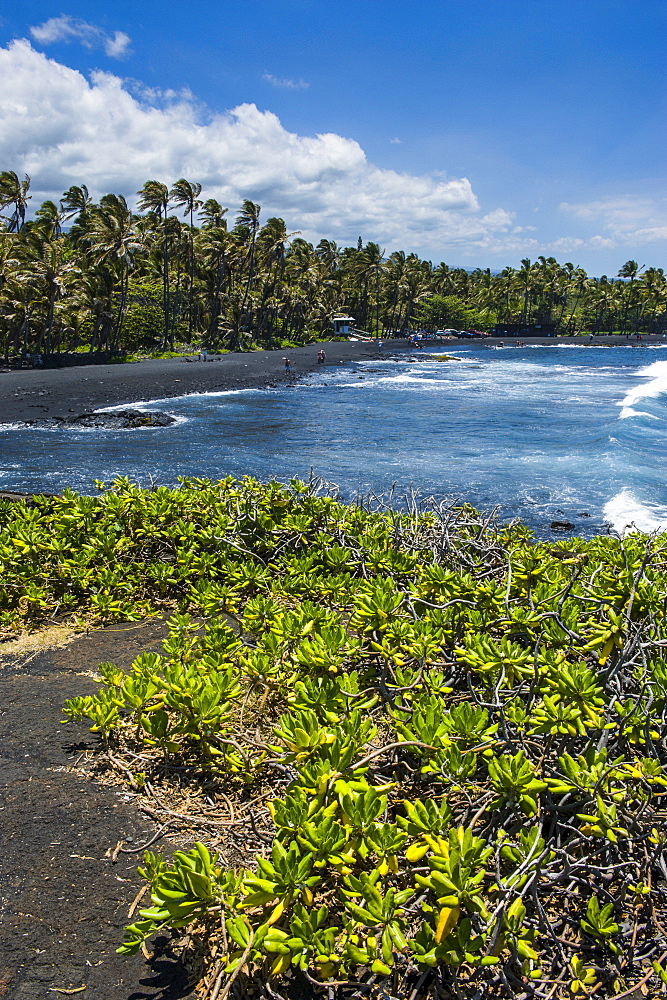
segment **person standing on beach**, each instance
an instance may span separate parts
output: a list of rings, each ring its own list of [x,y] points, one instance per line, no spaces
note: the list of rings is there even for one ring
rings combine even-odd
[[[286,374],[291,372],[291,362],[289,358],[286,357],[282,360],[284,360],[285,368],[285,372]]]

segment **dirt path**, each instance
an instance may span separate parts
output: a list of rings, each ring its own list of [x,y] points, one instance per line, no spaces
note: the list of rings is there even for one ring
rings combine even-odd
[[[71,771],[72,764],[95,740],[84,724],[61,725],[64,699],[96,691],[91,674],[106,659],[126,668],[142,650],[157,650],[166,629],[155,623],[141,626],[122,626],[75,637],[64,647],[37,651],[0,649],[0,996],[5,1000],[48,1000],[85,985],[76,995],[91,1000],[173,1000],[191,995],[183,969],[157,953],[149,965],[142,957],[122,958],[113,953],[120,942],[129,907],[142,884],[135,870],[142,853],[119,854],[115,864],[109,857],[121,840],[128,849],[146,843],[157,828],[136,809],[128,793],[95,783]]]

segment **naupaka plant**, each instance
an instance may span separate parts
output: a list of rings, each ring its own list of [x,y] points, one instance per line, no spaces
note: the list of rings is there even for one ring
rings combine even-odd
[[[100,622],[157,613],[173,618],[162,652],[142,653],[128,671],[105,665],[98,693],[69,701],[67,717],[89,720],[107,764],[160,817],[166,795],[188,789],[187,829],[196,828],[198,800],[204,821],[197,846],[167,858],[149,852],[142,868],[153,898],[129,929],[125,951],[136,951],[158,931],[202,974],[202,995],[248,996],[253,990],[323,989],[341,999],[352,989],[410,996],[581,996],[612,997],[643,983],[662,989],[667,898],[664,826],[667,554],[663,540],[639,535],[537,542],[522,525],[501,525],[465,506],[424,505],[411,496],[403,509],[369,501],[350,505],[322,492],[322,484],[191,479],[174,489],[142,490],[121,479],[95,497],[36,498],[31,505],[0,503],[0,626],[8,632],[54,615]],[[229,846],[253,845],[239,866],[224,861]],[[203,847],[212,830],[220,833],[220,851]]]

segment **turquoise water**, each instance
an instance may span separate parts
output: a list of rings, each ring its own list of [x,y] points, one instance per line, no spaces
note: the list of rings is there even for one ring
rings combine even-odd
[[[251,475],[262,479],[317,475],[336,482],[346,498],[360,491],[415,488],[450,500],[465,500],[484,510],[498,506],[502,517],[520,517],[540,534],[549,534],[551,520],[571,520],[580,534],[590,535],[611,526],[621,531],[630,522],[647,531],[667,526],[667,348],[559,346],[496,349],[483,345],[457,345],[447,349],[456,360],[436,361],[439,349],[326,368],[290,387],[205,394],[166,400],[157,405],[179,419],[172,427],[121,431],[0,426],[0,489],[59,491],[67,487],[94,493],[94,480],[126,475],[142,484],[173,484],[179,476]],[[156,407],[155,401],[145,401],[144,408]]]

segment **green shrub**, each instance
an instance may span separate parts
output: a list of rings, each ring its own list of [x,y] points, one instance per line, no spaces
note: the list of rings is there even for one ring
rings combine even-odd
[[[143,491],[120,479],[96,499],[74,495],[38,500],[36,506],[0,502],[1,607],[6,627],[39,622],[57,611],[107,620],[175,609],[162,654],[141,654],[127,674],[104,664],[99,694],[68,701],[67,716],[88,719],[106,749],[144,794],[174,766],[194,784],[202,774],[238,802],[269,793],[274,838],[252,870],[232,870],[201,843],[168,861],[148,851],[141,872],[150,884],[153,905],[141,911],[120,950],[130,955],[156,931],[172,927],[175,946],[208,958],[209,983],[235,976],[242,996],[270,978],[276,990],[292,969],[323,983],[354,982],[395,995],[508,996],[522,994],[611,997],[644,981],[657,990],[664,974],[665,836],[667,669],[665,625],[667,545],[640,534],[537,543],[524,527],[489,524],[468,507],[429,510],[419,516],[371,510],[317,494],[317,484],[192,479],[173,490]],[[246,809],[234,835],[254,814]]]

